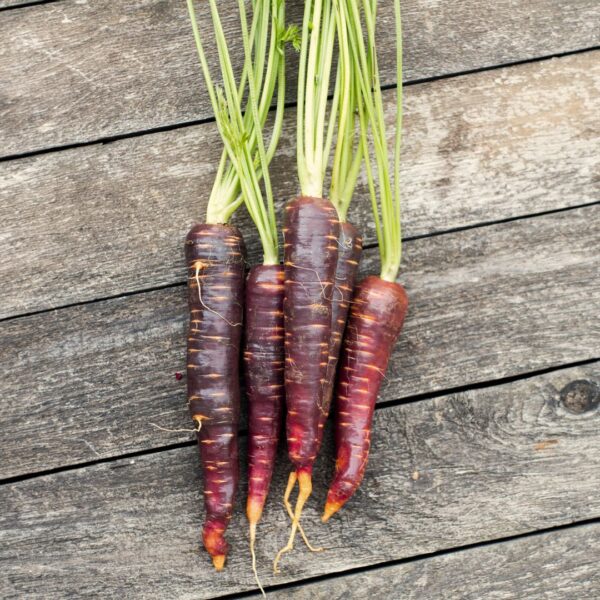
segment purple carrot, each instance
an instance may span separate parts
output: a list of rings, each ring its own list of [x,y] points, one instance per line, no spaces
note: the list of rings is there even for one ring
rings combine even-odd
[[[252,268],[248,277],[246,286],[245,323],[245,343],[244,358],[249,417],[248,462],[248,494],[246,511],[250,526],[252,550],[255,542],[257,524],[261,517],[269,489],[274,467],[281,425],[284,399],[284,319],[283,306],[284,284],[284,268],[279,265],[260,265]]]
[[[341,222],[338,243],[338,256],[335,275],[335,281],[332,302],[332,318],[328,362],[324,393],[323,406],[321,413],[319,425],[320,440],[322,440],[323,430],[329,414],[337,371],[338,361],[346,324],[350,303],[353,295],[355,282],[362,250],[362,238],[356,228],[348,222]]]
[[[197,435],[204,476],[204,489],[206,516],[203,532],[203,541],[217,571],[223,568],[229,547],[223,536],[231,518],[238,479],[238,443],[237,438],[240,406],[239,367],[240,340],[242,331],[245,249],[243,238],[237,228],[228,225],[198,224],[191,229],[186,239],[185,252],[187,261],[190,320],[187,350],[188,401],[190,413],[197,427]]]
[[[336,465],[334,479],[330,486],[323,517],[324,523],[347,502],[359,486],[363,478],[369,455],[373,413],[380,387],[395,343],[401,331],[408,307],[408,300],[404,289],[399,283],[386,281],[377,276],[368,276],[359,285],[353,300],[345,335],[336,394],[336,417],[335,421]]]

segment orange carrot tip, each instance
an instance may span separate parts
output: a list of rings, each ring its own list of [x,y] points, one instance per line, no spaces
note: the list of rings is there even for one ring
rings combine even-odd
[[[249,497],[247,501],[246,510],[246,514],[250,525],[256,525],[260,520],[262,515],[263,509],[263,503],[260,501]]]
[[[223,536],[224,527],[212,521],[210,521],[205,524],[203,532],[203,541],[205,548],[211,557],[216,571],[221,571],[225,564],[227,554],[229,549],[228,545]]]
[[[217,555],[212,557],[214,567],[217,572],[219,572],[223,570],[225,564],[226,556],[224,555]]]
[[[324,512],[321,518],[322,522],[325,523],[337,512],[341,509],[344,503],[339,501],[334,501],[327,499],[324,509]]]

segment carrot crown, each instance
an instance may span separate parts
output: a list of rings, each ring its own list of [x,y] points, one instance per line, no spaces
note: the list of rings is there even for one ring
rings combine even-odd
[[[347,11],[347,29],[360,96],[358,103],[362,150],[366,160],[366,173],[381,257],[381,278],[388,281],[395,281],[400,267],[401,255],[400,159],[402,116],[402,42],[400,4],[399,0],[394,0],[397,62],[397,93],[393,182],[391,177],[389,156],[386,138],[386,127],[377,58],[375,35],[377,0],[343,0]]]
[[[207,223],[226,223],[243,201],[258,230],[263,248],[265,264],[278,264],[278,239],[273,196],[268,168],[273,157],[281,134],[285,95],[285,64],[284,47],[287,40],[296,44],[297,32],[295,28],[285,28],[285,0],[259,0],[253,3],[254,8],[252,22],[249,30],[244,1],[238,0],[245,60],[239,84],[236,83],[230,55],[219,14],[216,0],[209,1],[223,85],[217,87],[213,82],[198,27],[192,0],[187,1],[195,42],[217,125],[225,146],[207,208]],[[265,147],[263,129],[276,89],[277,95],[274,122],[269,145]],[[264,179],[264,194],[260,181]],[[247,104],[243,110],[245,96]]]

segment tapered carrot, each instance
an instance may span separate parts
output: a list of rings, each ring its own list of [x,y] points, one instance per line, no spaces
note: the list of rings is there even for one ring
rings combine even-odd
[[[188,403],[191,416],[195,423],[204,473],[204,489],[206,516],[203,532],[203,541],[217,571],[223,567],[228,550],[223,534],[231,519],[238,478],[238,446],[237,439],[240,399],[238,369],[242,322],[245,249],[241,233],[233,226],[217,224],[201,224],[193,227],[188,234],[185,245],[188,274],[190,321],[187,350]]]
[[[331,330],[328,353],[328,362],[323,395],[323,406],[320,417],[319,426],[319,435],[322,437],[325,424],[330,410],[335,381],[338,370],[338,361],[350,305],[354,291],[355,280],[362,251],[362,238],[356,228],[348,222],[341,222],[338,240],[338,255],[334,280],[334,288],[332,300],[332,307]]]
[[[284,347],[283,304],[284,278],[283,267],[279,265],[259,265],[252,268],[248,276],[246,288],[246,307],[244,360],[249,416],[248,465],[248,488],[247,513],[251,528],[255,529],[263,510],[272,476],[279,436],[284,399]]]
[[[278,573],[278,564],[283,554],[293,548],[296,531],[300,531],[309,549],[317,550],[310,545],[300,525],[302,510],[312,491],[312,468],[321,446],[323,427],[328,415],[331,397],[331,383],[335,375],[338,349],[346,318],[346,312],[361,244],[359,236],[344,219],[357,177],[361,158],[352,135],[345,130],[354,129],[354,114],[345,94],[352,84],[347,78],[348,60],[338,66],[332,109],[327,119],[327,96],[330,85],[331,64],[337,19],[334,0],[310,0],[305,3],[298,89],[298,172],[302,194],[287,204],[284,217],[285,317],[286,354],[285,383],[287,412],[286,427],[289,457],[293,467],[284,496],[284,502],[293,523],[288,542],[275,558],[274,569]],[[323,197],[323,184],[335,127],[338,134],[332,174],[331,200]],[[297,482],[299,490],[295,508],[288,501]]]
[[[248,492],[246,512],[250,527],[250,538],[253,566],[259,586],[254,547],[256,539],[257,526],[261,518],[269,490],[275,463],[284,405],[284,341],[283,310],[284,274],[282,265],[259,265],[251,268],[246,287],[246,325],[244,357],[246,388],[248,400]]]
[[[408,307],[408,301],[404,287],[394,282],[389,282],[375,276],[369,276],[362,281],[357,288],[352,304],[345,335],[336,394],[335,438],[336,448],[335,476],[329,490],[323,520],[325,521],[345,504],[358,488],[363,478],[370,450],[372,420],[377,394],[386,371],[391,352],[400,333]]]
[[[386,131],[375,47],[376,2],[364,0],[362,4],[367,40],[365,45],[360,9],[353,0],[344,0],[342,4],[349,17],[346,21],[348,36],[352,40],[353,58],[360,89],[359,110],[363,151],[366,157],[367,172],[382,263],[380,277],[368,276],[360,283],[355,293],[344,339],[336,396],[335,438],[336,442],[336,457],[335,474],[329,489],[323,516],[325,522],[345,504],[358,488],[363,478],[370,450],[372,419],[377,396],[395,343],[401,331],[408,308],[408,300],[404,288],[396,281],[401,258],[400,199],[399,176],[400,144],[402,107],[402,60],[400,10],[399,1],[395,0],[396,19],[398,84],[395,155],[393,185],[391,180],[386,139]],[[377,176],[375,177],[369,157],[370,140],[374,149]]]
[[[241,237],[236,230],[239,252],[234,251],[232,227],[214,224],[226,220],[243,201],[257,227],[264,250],[264,265],[254,268],[248,281],[247,302],[246,374],[249,380],[251,481],[256,483],[260,475],[253,470],[259,463],[264,469],[270,460],[268,479],[249,489],[256,502],[250,504],[252,566],[259,585],[254,553],[254,535],[268,488],[276,444],[282,397],[281,389],[267,391],[260,378],[263,368],[268,368],[267,385],[283,384],[283,334],[281,305],[283,298],[282,268],[278,264],[277,231],[268,167],[280,137],[285,93],[283,44],[292,36],[282,25],[285,20],[284,0],[261,0],[253,4],[252,27],[248,28],[244,1],[238,2],[245,59],[240,83],[236,84],[216,0],[209,0],[223,83],[223,88],[214,86],[197,26],[192,0],[187,1],[203,73],[225,149],[209,204],[207,218],[210,224],[194,228],[188,237],[188,260],[190,271],[191,334],[189,339],[190,403],[193,418],[199,423],[199,438],[205,476],[205,500],[207,515],[203,539],[217,569],[222,569],[228,550],[223,534],[231,515],[238,476],[237,432],[239,408],[238,362],[244,299],[244,260]],[[275,90],[278,96],[270,145],[265,148],[262,132]],[[262,435],[269,437],[259,450],[253,443],[257,439],[256,422],[262,424]],[[261,177],[264,181],[266,202],[260,184]],[[208,246],[206,238],[214,239],[216,243]],[[221,442],[227,436],[228,446]]]

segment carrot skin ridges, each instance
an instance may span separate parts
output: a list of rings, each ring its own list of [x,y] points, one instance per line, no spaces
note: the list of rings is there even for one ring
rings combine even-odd
[[[337,262],[339,225],[336,209],[330,201],[322,198],[297,197],[286,204],[283,230],[284,242],[285,295],[284,302],[285,334],[285,387],[287,410],[286,425],[289,457],[298,472],[310,473],[319,448],[319,423],[324,401],[324,386],[327,373],[331,324],[333,284]]]
[[[332,299],[332,321],[327,372],[324,393],[323,410],[321,414],[319,426],[321,437],[329,413],[337,371],[338,361],[348,315],[350,303],[353,296],[356,277],[362,251],[362,238],[357,229],[350,223],[341,221],[338,243],[338,256],[334,282],[334,289]]]
[[[248,486],[247,517],[251,523],[258,523],[268,492],[273,472],[281,426],[281,419],[284,402],[284,369],[285,365],[283,300],[284,290],[284,270],[282,265],[262,265],[251,268],[246,284],[244,364],[249,416],[248,457]]]
[[[398,283],[386,281],[376,276],[368,276],[358,285],[352,302],[344,339],[336,393],[335,439],[336,447],[336,467],[333,481],[329,489],[323,520],[325,521],[348,501],[358,488],[363,478],[369,455],[373,414],[378,394],[393,348],[402,328],[408,307],[408,299],[404,288]]]
[[[206,516],[203,532],[203,542],[217,570],[222,569],[229,549],[223,535],[231,518],[238,479],[238,431],[240,404],[239,373],[239,357],[242,331],[245,265],[245,248],[243,239],[238,229],[229,225],[201,224],[194,226],[187,235],[185,249],[188,272],[188,298],[190,313],[187,353],[188,406],[194,423],[199,430],[197,435],[204,478],[204,493]]]

